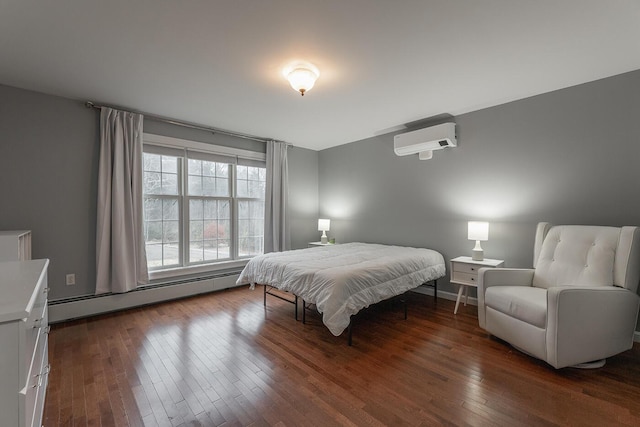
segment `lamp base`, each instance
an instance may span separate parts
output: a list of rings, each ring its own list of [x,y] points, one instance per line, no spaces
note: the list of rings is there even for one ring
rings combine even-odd
[[[484,260],[483,251],[484,250],[474,250],[476,249],[472,250],[472,260],[476,261],[480,261]]]
[[[476,244],[472,251],[472,260],[477,261],[481,261],[484,259],[483,250],[480,245],[480,241],[476,241]]]
[[[327,244],[328,242],[328,237],[323,232],[323,235],[321,237],[321,244]]]

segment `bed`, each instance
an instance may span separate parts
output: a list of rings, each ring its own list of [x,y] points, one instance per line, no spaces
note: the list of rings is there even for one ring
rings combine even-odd
[[[291,293],[295,298],[297,317],[297,299],[301,298],[305,308],[307,303],[314,304],[322,316],[322,321],[333,335],[340,336],[350,325],[351,317],[368,306],[404,293],[423,284],[434,283],[445,274],[445,264],[443,256],[439,252],[429,249],[361,243],[349,243],[280,252],[270,253],[254,257],[249,261],[237,280],[238,285],[249,284],[253,290],[256,284],[265,285],[265,305],[267,286]]]

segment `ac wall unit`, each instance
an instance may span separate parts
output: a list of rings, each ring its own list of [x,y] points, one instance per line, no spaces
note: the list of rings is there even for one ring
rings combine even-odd
[[[455,131],[455,123],[446,123],[401,134],[394,135],[394,151],[396,155],[403,156],[415,154],[419,154],[420,161],[432,158],[434,150],[439,150],[448,147],[456,147],[457,143]]]

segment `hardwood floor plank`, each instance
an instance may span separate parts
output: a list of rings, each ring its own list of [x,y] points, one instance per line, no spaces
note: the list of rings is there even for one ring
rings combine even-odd
[[[640,425],[640,346],[608,360],[604,368],[588,371],[568,368],[558,371],[488,335],[478,327],[476,309],[468,305],[453,316],[453,303],[418,294],[407,295],[409,318],[404,321],[400,307],[392,303],[374,307],[358,315],[354,325],[354,347],[349,347],[345,336],[335,337],[323,326],[318,312],[307,312],[308,324],[294,321],[291,304],[270,298],[266,309],[262,304],[262,291],[241,288],[54,325],[49,338],[51,370],[43,424],[48,426],[371,426],[401,425],[412,426],[457,425],[481,426]]]

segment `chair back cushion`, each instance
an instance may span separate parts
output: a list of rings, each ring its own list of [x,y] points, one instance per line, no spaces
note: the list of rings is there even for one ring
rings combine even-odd
[[[621,229],[616,227],[564,225],[549,228],[542,242],[534,273],[533,286],[543,288],[558,286],[614,286],[614,270],[616,254]]]

